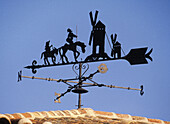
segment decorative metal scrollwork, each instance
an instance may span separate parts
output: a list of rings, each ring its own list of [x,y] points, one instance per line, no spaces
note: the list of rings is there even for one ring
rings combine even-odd
[[[108,70],[107,66],[105,66],[107,65],[103,63],[99,65],[98,68],[99,72],[102,73],[106,73]]]
[[[76,72],[79,71],[80,67],[81,66],[81,69],[84,70],[84,71],[81,76],[83,76],[87,71],[89,69],[89,64],[86,63],[79,63],[79,64],[75,64],[72,66],[72,69],[76,73],[76,75],[80,75]],[[80,65],[81,64],[81,65]]]
[[[34,74],[38,71],[36,70],[35,70],[34,66],[36,66],[37,62],[36,60],[33,60],[32,65],[32,73]]]
[[[89,68],[89,64],[85,63],[82,64],[82,69],[84,69],[84,71],[82,75],[82,76],[86,73]]]
[[[144,93],[143,89],[143,85],[141,85],[141,89],[140,93],[141,97]]]

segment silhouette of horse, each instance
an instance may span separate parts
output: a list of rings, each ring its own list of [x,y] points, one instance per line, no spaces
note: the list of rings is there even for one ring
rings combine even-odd
[[[78,56],[79,58],[80,52],[77,51],[77,46],[81,47],[81,51],[84,53],[85,53],[85,49],[86,45],[83,43],[79,41],[78,41],[74,43],[70,45],[71,44],[66,44],[63,46],[59,48],[58,49],[60,55],[62,60],[62,63],[65,63],[64,60],[65,57],[65,61],[68,63],[69,63],[68,59],[66,55],[66,53],[68,50],[73,51],[75,62],[79,62],[77,60]],[[62,54],[61,52],[62,49]]]
[[[50,62],[48,60],[49,56],[52,60],[53,64],[57,64],[55,63],[56,59],[56,56],[55,58],[54,54],[58,55],[58,48],[57,50],[54,46],[53,50],[48,52],[49,51],[44,51],[41,55],[41,59],[42,59],[44,55],[44,64],[47,65],[47,62],[49,66],[50,64]]]

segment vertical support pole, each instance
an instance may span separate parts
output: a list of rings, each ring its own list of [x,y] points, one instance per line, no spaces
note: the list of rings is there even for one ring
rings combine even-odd
[[[77,35],[77,24],[76,26],[76,37]],[[77,36],[76,38],[76,43],[77,41]]]
[[[82,84],[81,78],[82,68],[82,63],[79,63],[79,88],[81,88]],[[78,109],[80,109],[82,105],[81,104],[81,93],[79,93],[78,102]]]
[[[80,109],[82,105],[81,104],[81,94],[79,92],[78,96],[79,94],[78,103],[78,109]]]

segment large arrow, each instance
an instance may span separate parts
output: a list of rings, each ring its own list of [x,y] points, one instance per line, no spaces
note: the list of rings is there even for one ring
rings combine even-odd
[[[148,48],[147,47],[145,48],[131,49],[129,53],[124,57],[122,58],[125,59],[132,65],[139,64],[146,64],[149,62],[145,59],[147,58],[151,60],[152,61],[153,61],[151,57],[150,56],[151,52],[152,54],[153,49],[151,49],[146,55],[146,52]]]
[[[48,67],[57,66],[64,65],[75,64],[80,63],[95,62],[104,61],[115,60],[124,59],[128,61],[131,65],[142,64],[148,64],[147,58],[148,59],[152,61],[154,60],[150,57],[151,52],[152,54],[153,49],[151,49],[147,54],[146,52],[148,48],[146,46],[145,48],[141,48],[131,49],[129,53],[125,56],[120,58],[115,58],[101,59],[97,60],[83,61],[76,62],[62,63],[47,65],[37,65],[36,66],[37,62],[36,60],[33,61],[31,66],[27,66],[23,68],[32,69],[32,72],[35,74],[37,71],[35,69],[43,68],[44,67]]]

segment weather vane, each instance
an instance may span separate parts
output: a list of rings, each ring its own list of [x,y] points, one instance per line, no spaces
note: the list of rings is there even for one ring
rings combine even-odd
[[[79,95],[78,104],[78,108],[81,108],[81,94],[86,93],[89,91],[83,88],[86,87],[93,87],[91,86],[101,87],[118,88],[131,90],[135,90],[139,91],[142,96],[144,93],[143,89],[143,85],[140,86],[140,89],[137,88],[123,87],[111,85],[101,84],[93,80],[93,76],[99,73],[104,73],[108,70],[107,66],[103,63],[99,65],[97,70],[93,73],[87,76],[84,76],[88,69],[89,69],[89,65],[88,63],[92,62],[120,60],[121,59],[127,60],[131,65],[140,64],[146,64],[148,63],[147,59],[151,60],[152,62],[152,58],[150,57],[150,53],[151,55],[153,49],[152,49],[147,53],[146,54],[148,47],[133,49],[131,49],[129,53],[125,54],[122,48],[121,44],[117,39],[117,34],[112,34],[110,35],[111,43],[108,36],[105,30],[105,26],[100,20],[97,22],[98,11],[95,12],[94,20],[92,12],[89,13],[92,27],[92,29],[89,40],[89,45],[92,46],[92,53],[85,58],[80,60],[79,61],[79,57],[81,53],[77,49],[77,47],[80,47],[82,53],[86,53],[86,44],[80,41],[77,41],[77,34],[75,35],[70,28],[67,29],[68,35],[66,39],[66,43],[62,46],[58,48],[57,48],[52,45],[50,45],[50,40],[46,42],[45,47],[45,51],[41,53],[41,59],[43,59],[44,63],[39,65],[36,60],[33,60],[32,65],[27,66],[24,68],[31,69],[33,74],[36,74],[37,70],[38,69],[48,67],[57,66],[68,65],[68,64],[72,65],[72,70],[76,73],[77,77],[70,79],[62,79],[44,78],[32,76],[23,76],[21,71],[18,72],[18,82],[22,80],[22,78],[39,79],[43,80],[61,82],[67,85],[68,85],[68,89],[63,93],[59,94],[60,93],[55,93],[56,99],[54,99],[54,101],[60,103],[60,98],[64,96],[66,94],[70,92],[76,93]],[[107,39],[109,45],[111,50],[111,53],[109,57],[108,53],[105,49],[105,39]],[[69,51],[73,52],[74,61],[71,61],[67,54],[65,54]],[[56,57],[57,56],[61,57],[60,58],[57,62]],[[77,42],[73,42],[75,37]],[[51,58],[51,62],[50,63],[49,58]],[[122,56],[121,52],[122,54],[123,52],[124,56]],[[89,82],[85,81],[90,81],[90,84]]]

